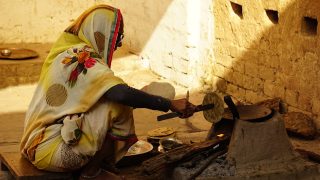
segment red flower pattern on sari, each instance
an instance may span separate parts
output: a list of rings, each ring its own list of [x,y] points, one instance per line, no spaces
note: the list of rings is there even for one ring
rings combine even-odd
[[[67,66],[68,66],[74,63],[78,63],[76,67],[71,71],[69,78],[67,81],[67,82],[71,88],[72,87],[75,85],[79,75],[82,73],[85,75],[86,74],[88,69],[93,67],[96,63],[97,61],[93,58],[101,58],[98,54],[92,51],[90,51],[91,49],[87,46],[86,46],[81,49],[74,48],[72,51],[67,51],[67,53],[71,56],[65,57],[61,62]]]
[[[85,62],[84,64],[86,68],[90,68],[94,66],[96,62],[97,61],[93,58],[89,57]]]

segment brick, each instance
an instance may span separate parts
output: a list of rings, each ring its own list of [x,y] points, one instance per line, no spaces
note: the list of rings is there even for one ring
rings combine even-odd
[[[192,83],[195,83],[192,81],[192,77],[190,75],[183,73],[179,72],[175,72],[174,81],[177,83],[186,87],[188,87],[192,85]]]
[[[275,74],[276,70],[275,69],[263,66],[260,66],[259,68],[259,72],[260,72],[259,76],[261,79],[274,81],[275,79]]]
[[[226,48],[222,46],[216,46],[214,49],[214,53],[217,54],[219,53],[225,55],[229,55],[227,48]]]
[[[264,94],[268,95],[266,96],[274,97],[278,97],[283,99],[285,96],[285,91],[284,87],[275,85],[270,81],[266,81],[264,84]]]
[[[219,54],[221,55],[215,55],[216,62],[226,67],[230,67],[229,68],[233,67],[233,65],[234,59],[227,55],[223,55]]]
[[[224,78],[226,77],[224,76],[227,76],[232,70],[227,68],[222,65],[218,64],[215,64],[213,67],[213,73],[219,77]]]
[[[308,96],[305,94],[299,94],[298,99],[298,103],[297,107],[302,110],[306,111],[311,112],[312,108],[312,98]]]
[[[288,82],[287,82],[290,76],[287,75],[281,72],[275,72],[275,76],[274,74],[275,78],[274,81],[270,79],[269,80],[274,82],[274,83],[278,85],[282,85],[286,87],[287,87]]]
[[[245,74],[253,77],[259,77],[259,66],[256,64],[250,63],[246,63],[245,66]]]
[[[280,60],[279,56],[273,55],[269,55],[271,56],[266,56],[266,62],[265,66],[268,66],[269,67],[278,69],[280,65],[280,61],[279,58]]]
[[[228,83],[227,86],[227,93],[233,96],[235,96],[238,92],[238,86],[234,85],[235,84]]]
[[[296,78],[298,77],[292,76],[287,76],[286,78],[287,80],[283,82],[286,84],[283,84],[287,89],[294,90],[298,91],[300,87],[300,79]]]
[[[304,57],[305,61],[312,64],[317,62],[319,58],[317,54],[312,52],[306,52]]]
[[[269,98],[265,96],[261,93],[259,93],[249,90],[247,90],[245,91],[246,95],[245,93],[245,98],[248,102],[253,103],[259,102],[265,100]]]
[[[174,73],[173,69],[169,67],[163,66],[157,65],[159,66],[154,65],[154,68],[159,75],[163,77],[167,78],[171,80],[174,80]]]
[[[220,92],[225,92],[227,89],[227,84],[226,80],[223,79],[218,77],[213,77],[212,79],[212,83],[213,89],[216,89],[222,91]]]
[[[297,107],[298,103],[297,105],[298,101],[298,92],[288,89],[286,89],[285,94],[285,102],[289,104],[290,105]]]
[[[238,92],[235,97],[239,98],[237,99],[245,100],[245,98],[246,90],[243,88],[239,87],[238,90]]]
[[[293,67],[293,63],[290,61],[286,61],[282,59],[281,60],[280,64],[281,64],[279,67],[279,71],[280,71],[285,74],[288,75],[293,75],[294,72]]]
[[[298,90],[300,94],[309,94],[307,95],[311,96],[315,94],[316,94],[316,92],[313,82],[304,81],[300,79],[300,85]]]
[[[189,61],[185,60],[186,59],[176,58],[174,56],[173,61],[173,68],[176,70],[185,74],[189,73]]]
[[[252,90],[258,92],[256,91],[260,91],[262,90],[264,85],[263,86],[263,81],[260,79],[255,77],[245,76],[244,77],[244,82],[243,87],[245,87],[247,89]]]
[[[245,89],[239,87],[231,83],[229,83],[227,84],[227,88],[226,92],[232,96],[239,100],[240,99],[245,99]]]
[[[173,67],[173,58],[172,54],[164,54],[166,55],[162,55],[161,59],[162,57],[162,60],[163,64],[168,67]]]
[[[259,95],[255,92],[250,90],[246,90],[245,94],[246,92],[245,97],[246,101],[251,102],[249,103],[253,103],[257,102],[258,96]]]
[[[233,65],[232,69],[235,71],[239,72],[243,74],[245,73],[245,63],[242,61],[237,61],[233,60]]]
[[[244,60],[239,60],[241,61],[245,61],[247,63],[259,64],[260,60],[260,56],[258,55],[258,51],[254,50],[247,50],[245,54],[242,58]]]
[[[227,73],[224,74],[224,79],[229,82],[235,82],[234,75],[234,71],[232,69],[228,69]],[[233,83],[236,84],[238,85],[238,83]]]
[[[243,52],[242,51],[238,46],[230,45],[229,48],[229,55],[234,58],[238,58],[242,56]]]
[[[316,98],[313,98],[312,101],[312,111],[313,113],[318,115],[319,117],[320,115],[320,100]]]
[[[239,86],[243,86],[244,82],[244,75],[238,72],[232,71],[234,72],[230,72],[230,78],[227,78],[228,81],[234,84]]]

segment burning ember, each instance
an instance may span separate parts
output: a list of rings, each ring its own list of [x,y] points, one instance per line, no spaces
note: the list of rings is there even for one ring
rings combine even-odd
[[[219,134],[216,136],[220,138],[224,137],[224,134]]]

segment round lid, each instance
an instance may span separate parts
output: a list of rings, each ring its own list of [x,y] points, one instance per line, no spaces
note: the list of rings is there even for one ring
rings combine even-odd
[[[243,120],[257,122],[264,121],[270,119],[273,115],[273,111],[267,107],[255,105],[241,105],[236,107],[240,117],[240,120]],[[228,108],[224,110],[223,118],[228,119],[233,119],[233,116],[229,109]]]

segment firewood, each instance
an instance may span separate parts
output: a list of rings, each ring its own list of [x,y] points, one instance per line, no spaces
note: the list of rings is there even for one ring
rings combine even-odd
[[[221,138],[218,138],[208,141],[196,143],[189,145],[184,145],[177,148],[156,156],[150,159],[143,162],[142,165],[142,171],[147,174],[150,175],[159,174],[163,174],[169,169],[177,163],[182,162],[180,161],[185,161],[204,151],[208,150],[219,144],[223,144],[224,145],[228,143],[230,138],[229,136],[225,136]]]
[[[320,163],[320,155],[314,152],[313,152],[306,150],[297,148],[296,150],[295,148],[296,151],[304,157],[308,158],[308,159],[318,163]]]

